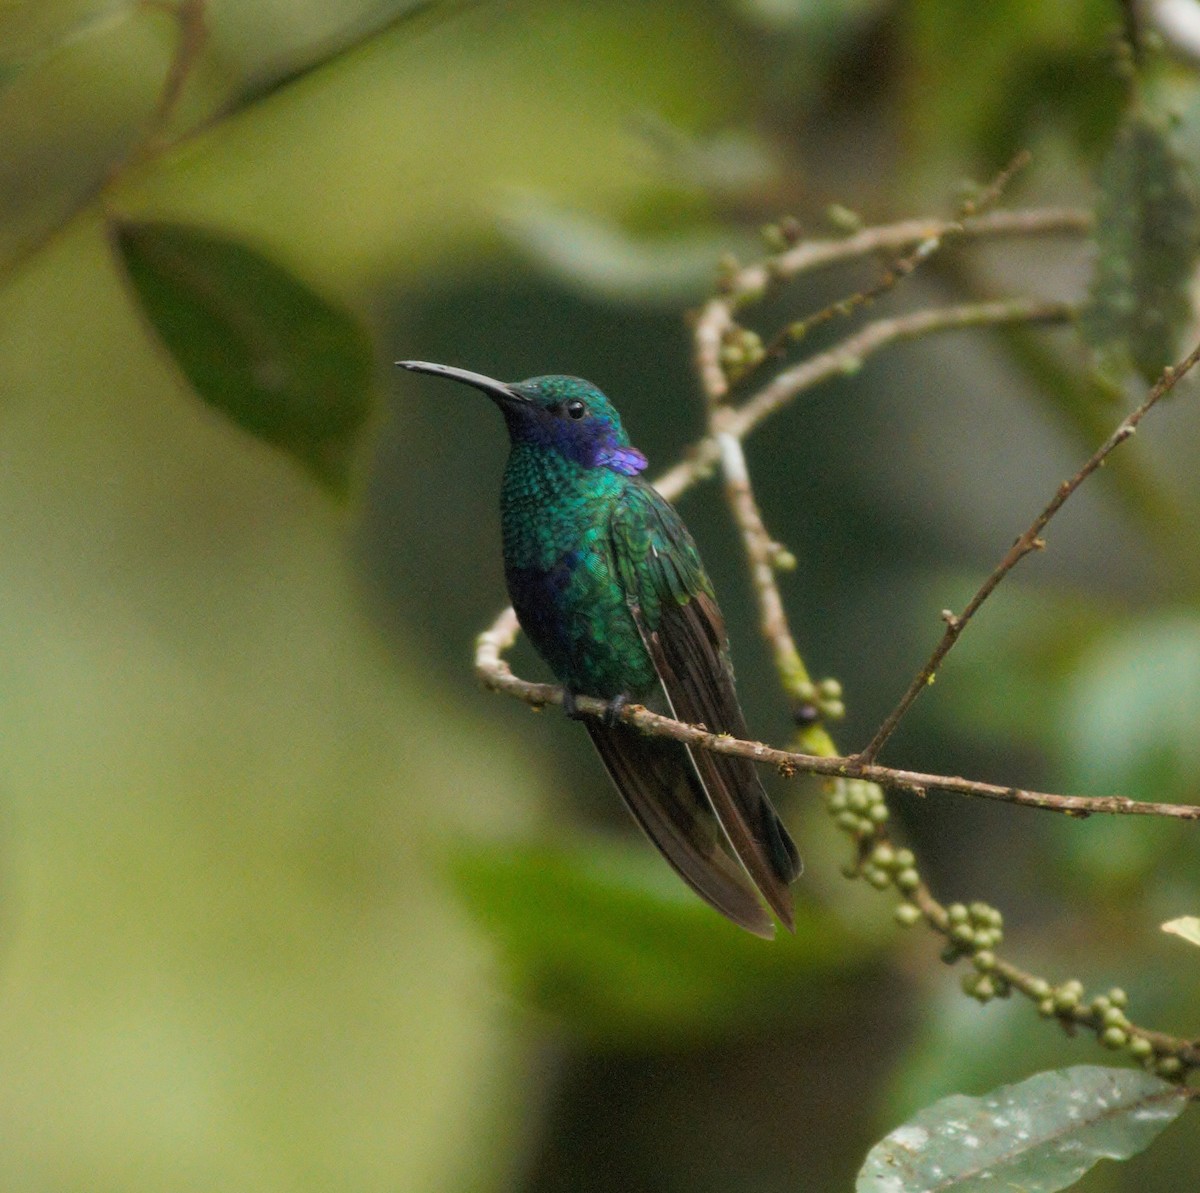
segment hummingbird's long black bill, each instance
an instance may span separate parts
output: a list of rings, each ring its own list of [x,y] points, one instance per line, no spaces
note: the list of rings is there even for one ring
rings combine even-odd
[[[445,378],[473,387],[498,401],[508,403],[528,401],[524,396],[505,383],[475,372],[447,365],[420,361],[395,361],[396,365],[408,370]]]

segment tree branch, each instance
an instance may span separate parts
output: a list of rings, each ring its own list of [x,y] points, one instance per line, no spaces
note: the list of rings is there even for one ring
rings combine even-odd
[[[1046,793],[881,766],[874,755],[916,697],[909,694],[863,754],[842,758],[820,721],[805,727],[799,740],[816,753],[789,751],[721,735],[656,714],[641,706],[627,706],[621,718],[644,734],[668,736],[692,746],[773,765],[787,776],[804,773],[827,777],[825,800],[838,826],[852,838],[856,856],[845,872],[883,890],[893,886],[902,896],[894,915],[903,926],[922,922],[943,938],[942,959],[950,965],[969,958],[963,990],[982,1003],[1016,990],[1033,1000],[1042,1016],[1056,1020],[1069,1032],[1086,1027],[1107,1047],[1125,1049],[1149,1069],[1175,1080],[1200,1067],[1200,1045],[1137,1025],[1124,1014],[1125,995],[1116,989],[1088,1000],[1075,979],[1054,986],[995,954],[1002,937],[1001,913],[981,903],[942,905],[921,878],[912,851],[892,846],[883,788],[918,794],[944,791],[1082,817],[1094,814],[1145,815],[1200,822],[1200,806],[1138,801],[1119,796],[1089,797]],[[954,328],[1068,319],[1074,311],[1068,303],[1017,301],[973,304],[913,313],[869,323],[831,349],[782,372],[736,408],[727,402],[729,387],[721,356],[726,344],[752,348],[728,359],[752,367],[762,358],[761,342],[734,322],[734,311],[761,298],[772,284],[820,264],[913,244],[917,246],[857,307],[909,274],[948,235],[1025,234],[1085,230],[1090,220],[1080,212],[979,215],[954,223],[930,221],[869,230],[842,241],[803,245],[727,277],[722,293],[706,305],[695,327],[697,365],[707,401],[708,433],[656,485],[672,500],[720,463],[730,506],[746,549],[763,629],[788,696],[815,697],[825,684],[814,689],[789,627],[775,573],[786,568],[788,553],[770,538],[755,499],[741,441],[763,421],[824,379],[857,370],[868,355],[893,342]],[[1200,348],[1163,377],[1142,405],[1122,422],[1078,473],[1064,485],[1009,553],[961,616],[947,615],[947,634],[919,681],[924,687],[972,615],[1019,559],[1042,546],[1040,532],[1070,495],[1136,427],[1144,415],[1200,357]],[[531,683],[514,676],[503,655],[519,633],[514,612],[507,608],[477,641],[475,668],[485,687],[510,694],[537,708],[563,701],[558,686]],[[607,702],[578,696],[577,709],[590,716],[612,715]],[[813,700],[817,716],[841,705],[832,697],[823,709]]]
[[[1141,801],[1119,796],[1087,797],[1046,793],[980,782],[959,777],[938,775],[867,763],[854,756],[823,756],[804,754],[719,734],[656,713],[642,705],[627,705],[620,718],[647,735],[669,737],[693,747],[746,758],[773,766],[789,777],[799,773],[846,779],[861,779],[888,788],[924,795],[931,791],[944,791],[1082,817],[1094,814],[1147,815],[1200,822],[1200,805],[1181,805]],[[490,628],[477,637],[474,670],[487,689],[512,696],[535,708],[563,704],[563,691],[558,685],[532,682],[515,676],[503,655],[516,639],[518,628],[512,609],[505,609]],[[612,714],[607,701],[579,695],[575,700],[581,713],[598,717]]]
[[[717,429],[722,421],[719,409],[712,420],[725,481],[726,495],[741,533],[748,554],[751,576],[760,608],[762,633],[771,647],[775,666],[785,693],[794,701],[812,698],[812,683],[790,630],[776,576],[777,569],[794,567],[794,559],[768,534],[752,490],[749,473],[740,440],[736,435]]]
[[[885,719],[869,743],[856,757],[860,762],[871,763],[921,692],[932,683],[938,667],[960,637],[967,624],[1004,578],[1025,556],[1043,548],[1045,544],[1042,533],[1049,522],[1084,481],[1103,465],[1106,459],[1117,446],[1131,437],[1144,417],[1200,359],[1200,343],[1176,366],[1168,366],[1142,403],[1124,419],[1073,477],[1062,483],[1050,501],[1014,543],[960,614],[945,609],[942,614],[946,629],[940,641],[897,705]]]
[[[931,309],[872,321],[828,350],[783,371],[739,407],[727,407],[721,422],[721,430],[742,441],[763,422],[802,393],[827,380],[858,371],[866,359],[891,344],[940,332],[1013,323],[1065,322],[1074,317],[1075,307],[1070,303],[1014,299]],[[688,450],[683,461],[660,476],[654,484],[663,495],[674,500],[713,469],[719,458],[719,448],[711,434]]]
[[[721,362],[721,350],[726,336],[735,326],[734,312],[747,303],[762,298],[772,286],[816,269],[885,252],[896,252],[923,242],[935,243],[952,233],[963,238],[1020,237],[1087,233],[1092,225],[1091,213],[1082,210],[1049,208],[1020,211],[998,211],[963,220],[916,219],[863,230],[843,238],[802,242],[769,260],[741,268],[724,280],[723,292],[709,300],[701,310],[694,329],[695,363],[703,389],[710,402],[724,401],[731,387]]]

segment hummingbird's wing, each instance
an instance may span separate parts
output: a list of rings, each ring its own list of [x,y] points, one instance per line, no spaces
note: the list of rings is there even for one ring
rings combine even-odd
[[[610,525],[610,538],[617,572],[675,718],[705,726],[712,732],[747,738],[749,732],[736,695],[724,623],[691,536],[673,508],[649,484],[631,483],[615,508]],[[797,850],[764,791],[753,762],[746,758],[688,749],[708,800],[735,854],[779,919],[793,931],[794,915],[789,885],[802,870]]]
[[[774,937],[774,926],[741,865],[728,853],[724,835],[685,746],[667,739],[647,737],[623,724],[610,726],[593,718],[586,718],[586,728],[620,795],[648,837],[680,877],[703,899],[733,922],[766,939]]]

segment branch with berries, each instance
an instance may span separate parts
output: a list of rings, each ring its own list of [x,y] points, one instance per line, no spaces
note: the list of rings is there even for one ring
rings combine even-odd
[[[868,357],[896,343],[963,328],[1064,323],[1077,316],[1075,303],[1016,298],[931,308],[870,321],[831,347],[783,369],[735,403],[733,399],[765,364],[782,356],[814,326],[864,309],[955,240],[1085,234],[1092,224],[1089,213],[1067,209],[985,212],[1018,162],[949,221],[919,220],[872,228],[854,227],[837,240],[801,240],[796,226],[786,221],[768,231],[778,250],[763,261],[742,267],[726,262],[716,292],[694,319],[696,369],[706,402],[707,434],[655,483],[672,500],[719,469],[730,509],[744,545],[766,640],[784,693],[799,726],[794,750],[730,738],[631,704],[619,715],[641,732],[675,738],[700,749],[742,755],[791,777],[803,773],[826,778],[825,807],[854,846],[845,874],[899,895],[894,917],[901,926],[925,925],[944,940],[941,957],[948,965],[968,961],[963,990],[979,1002],[1021,994],[1070,1032],[1089,1029],[1106,1048],[1119,1050],[1165,1078],[1180,1079],[1200,1068],[1200,1044],[1146,1028],[1129,1018],[1125,992],[1115,989],[1089,997],[1074,978],[1055,982],[1028,972],[1001,956],[1003,915],[983,902],[941,904],[923,881],[913,852],[892,842],[885,792],[949,793],[1004,802],[1080,818],[1093,815],[1149,816],[1182,821],[1200,821],[1200,806],[1138,800],[1119,795],[1093,797],[1037,791],[881,765],[877,755],[987,599],[1021,560],[1045,547],[1045,529],[1064,504],[1136,430],[1143,419],[1200,359],[1200,345],[1164,374],[1072,477],[1062,483],[960,612],[942,611],[945,629],[929,658],[865,748],[843,755],[826,726],[845,713],[838,681],[811,679],[791,631],[777,577],[795,566],[793,556],[769,534],[755,497],[742,443],[753,431],[822,382],[857,371]],[[895,255],[874,286],[764,338],[740,324],[738,315],[801,274],[821,267],[883,253]],[[508,608],[477,641],[475,668],[485,687],[517,697],[536,708],[563,702],[561,688],[518,678],[503,657],[519,633],[515,614]],[[607,702],[578,696],[576,709],[585,715],[612,716]]]

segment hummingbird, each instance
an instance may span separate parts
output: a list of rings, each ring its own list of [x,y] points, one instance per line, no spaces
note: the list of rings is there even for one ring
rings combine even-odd
[[[511,444],[501,488],[501,524],[506,585],[520,625],[563,688],[566,714],[581,720],[625,804],[652,843],[688,886],[726,918],[760,937],[773,938],[775,927],[761,899],[790,931],[795,931],[790,885],[803,869],[797,849],[762,787],[755,766],[746,758],[695,749],[673,739],[645,736],[618,718],[624,704],[660,694],[673,718],[746,739],[748,728],[737,698],[724,622],[693,539],[672,505],[642,476],[648,460],[631,442],[613,405],[597,387],[577,377],[552,374],[509,384],[460,368],[419,361],[398,361],[399,367],[465,384],[487,395],[501,409]],[[603,718],[579,716],[575,699],[583,694],[609,702]]]

